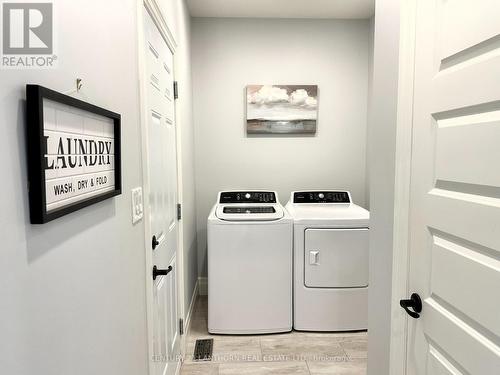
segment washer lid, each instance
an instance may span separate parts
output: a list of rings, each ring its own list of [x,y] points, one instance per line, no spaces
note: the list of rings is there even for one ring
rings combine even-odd
[[[271,221],[280,219],[285,215],[280,204],[246,204],[221,204],[217,205],[215,213],[219,219],[229,221]]]

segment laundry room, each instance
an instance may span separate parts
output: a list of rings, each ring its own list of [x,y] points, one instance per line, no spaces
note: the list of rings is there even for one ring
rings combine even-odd
[[[0,373],[56,375],[389,375],[500,374],[499,318],[500,258],[500,182],[498,171],[500,160],[500,1],[494,0],[39,0],[0,0],[0,158],[4,165],[0,195]]]
[[[368,261],[369,204],[367,144],[369,95],[372,77],[374,21],[372,17],[357,19],[306,19],[255,17],[196,17],[192,23],[192,72],[198,248],[198,282],[200,297],[197,313],[206,316],[206,320],[194,320],[196,335],[192,336],[193,349],[205,339],[212,345],[214,362],[226,360],[228,344],[241,348],[229,351],[236,363],[247,356],[258,364],[262,360],[283,362],[283,371],[302,371],[292,360],[301,357],[316,371],[351,370],[361,374],[366,369],[368,313]],[[289,332],[280,338],[269,336],[246,338],[233,335],[252,335]],[[187,363],[185,369],[197,370],[196,364]],[[324,334],[319,340],[311,332]]]

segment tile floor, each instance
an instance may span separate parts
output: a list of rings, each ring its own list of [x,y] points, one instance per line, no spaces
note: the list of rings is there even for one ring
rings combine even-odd
[[[267,375],[271,374],[282,375],[366,375],[367,346],[367,332],[339,333],[313,333],[293,332],[284,334],[243,336],[209,335],[207,328],[207,296],[200,296],[196,303],[186,344],[186,358],[181,370],[181,375]],[[209,338],[214,338],[213,359],[209,362],[194,362],[192,358],[196,339]]]

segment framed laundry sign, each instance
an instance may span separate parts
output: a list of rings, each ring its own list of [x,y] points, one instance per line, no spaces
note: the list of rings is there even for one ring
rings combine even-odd
[[[41,224],[114,196],[121,194],[121,148],[120,139],[121,115],[38,85],[27,85],[28,159],[29,196],[31,224]]]

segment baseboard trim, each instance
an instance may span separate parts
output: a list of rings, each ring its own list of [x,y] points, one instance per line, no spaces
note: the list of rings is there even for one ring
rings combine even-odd
[[[195,306],[199,291],[199,282],[197,281],[194,288],[189,307],[188,311],[184,319],[184,333],[181,337],[181,354],[183,358],[181,362],[184,362],[184,358],[186,357],[186,349],[187,337],[189,333]],[[180,366],[179,369],[180,371]]]
[[[184,335],[187,335],[188,332],[190,327],[197,297],[199,293],[199,281],[198,279],[195,285],[190,303],[188,313],[185,318],[184,327]]]
[[[198,280],[199,291],[199,295],[205,296],[208,295],[208,281],[207,277],[199,277]]]

